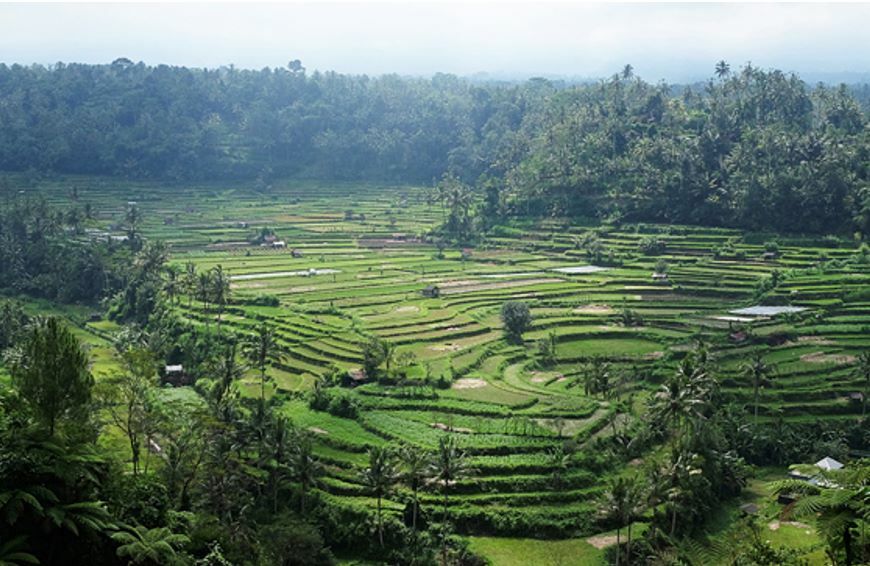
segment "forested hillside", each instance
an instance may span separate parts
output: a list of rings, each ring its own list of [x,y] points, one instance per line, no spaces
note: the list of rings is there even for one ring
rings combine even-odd
[[[805,232],[866,231],[870,226],[867,118],[852,88],[809,87],[796,76],[747,66],[734,73],[721,61],[711,82],[700,89],[647,83],[633,75],[631,68],[596,84],[564,87],[539,79],[519,85],[474,83],[445,74],[426,79],[307,73],[297,60],[285,69],[241,70],[230,67],[212,70],[135,64],[121,58],[110,65],[0,66],[0,170],[115,175],[166,180],[244,178],[266,191],[276,177],[295,176],[376,181],[430,183],[448,171],[489,196],[489,214],[575,216],[720,225]]]

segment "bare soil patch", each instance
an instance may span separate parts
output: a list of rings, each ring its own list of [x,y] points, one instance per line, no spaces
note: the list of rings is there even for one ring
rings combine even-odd
[[[462,349],[462,345],[454,343],[448,343],[443,345],[431,346],[429,348],[430,350],[438,352],[454,352]]]
[[[587,544],[588,543],[597,549],[603,549],[609,546],[615,545],[617,541],[617,537],[614,535],[598,535],[586,539]]]
[[[475,432],[472,430],[467,428],[459,427],[452,427],[444,423],[436,422],[431,424],[432,427],[441,430],[449,432],[453,432],[464,433],[469,434]]]
[[[453,389],[461,390],[483,388],[488,384],[483,379],[473,378],[463,378],[456,381],[452,386]]]
[[[823,363],[846,364],[850,364],[855,362],[857,358],[855,356],[842,354],[828,354],[824,352],[817,352],[813,353],[801,355],[800,360],[807,363]]]
[[[615,312],[611,306],[605,305],[587,305],[573,309],[572,313],[580,314],[603,315],[607,315],[612,314]]]
[[[411,305],[412,306],[404,306],[396,308],[395,311],[397,313],[415,313],[420,311],[419,307]]]

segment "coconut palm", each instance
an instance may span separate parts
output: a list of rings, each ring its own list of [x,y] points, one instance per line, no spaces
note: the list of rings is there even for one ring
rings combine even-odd
[[[392,451],[385,447],[370,447],[369,452],[369,466],[361,472],[360,477],[362,484],[368,488],[377,501],[378,540],[382,549],[384,545],[383,534],[382,505],[382,498],[390,492],[400,477],[400,473],[395,461],[395,457]]]
[[[635,477],[627,477],[621,476],[611,480],[608,490],[604,493],[600,513],[605,519],[615,522],[617,527],[616,566],[620,565],[621,537],[621,528],[628,527],[628,558],[626,563],[630,563],[631,555],[631,523],[642,513],[643,494],[639,483]]]
[[[211,272],[211,293],[212,299],[217,308],[217,321],[218,333],[220,333],[222,315],[230,296],[230,279],[223,269],[221,265],[217,265]]]
[[[419,500],[418,493],[428,476],[430,460],[431,457],[429,453],[417,447],[411,445],[401,446],[398,455],[403,479],[412,492],[412,528],[416,534],[417,526],[417,518],[419,514]]]
[[[726,61],[722,60],[716,63],[715,69],[715,73],[717,77],[721,79],[724,78],[730,74],[730,65]]]
[[[443,518],[442,563],[447,564],[447,553],[446,538],[449,515],[449,493],[451,484],[471,473],[466,453],[459,448],[453,436],[445,435],[440,438],[434,460],[430,465],[430,475],[434,481],[441,484],[443,499]]]
[[[196,282],[196,293],[197,299],[203,303],[203,309],[205,313],[207,324],[209,321],[209,304],[211,299],[212,285],[211,278],[209,273],[199,273]]]
[[[197,294],[198,286],[198,279],[196,269],[196,264],[190,261],[185,264],[184,272],[182,278],[182,286],[188,297],[188,308],[191,308],[193,297]]]
[[[757,425],[760,387],[767,381],[768,377],[772,374],[773,368],[764,361],[762,354],[759,352],[754,355],[752,359],[741,366],[741,371],[744,377],[752,381],[753,389],[754,419],[753,423]]]
[[[281,355],[277,341],[277,335],[275,329],[264,321],[257,329],[257,333],[249,337],[243,345],[243,352],[246,358],[256,367],[260,370],[261,392],[261,401],[265,400],[266,365],[270,359],[280,359]]]
[[[307,493],[318,481],[323,472],[323,466],[315,457],[313,451],[313,441],[310,433],[303,430],[296,433],[288,459],[291,478],[300,484],[300,511],[304,516]]]
[[[165,267],[166,277],[163,288],[164,292],[171,303],[177,303],[178,297],[182,290],[182,273],[181,269],[178,265],[172,264]]]
[[[864,380],[864,388],[862,400],[862,420],[864,420],[866,416],[867,400],[868,395],[870,395],[870,351],[864,351],[858,357],[857,364],[853,371],[853,375]]]
[[[186,544],[190,541],[187,536],[173,533],[169,528],[164,527],[148,529],[142,525],[137,527],[119,531],[113,534],[111,538],[119,544],[116,553],[119,558],[127,558],[130,565],[162,565],[185,564],[184,560],[176,553],[176,548]]]

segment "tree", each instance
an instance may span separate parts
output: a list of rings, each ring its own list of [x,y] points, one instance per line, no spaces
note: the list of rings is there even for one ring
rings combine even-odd
[[[418,493],[428,476],[430,469],[430,460],[431,456],[425,451],[412,445],[405,445],[399,448],[398,455],[403,479],[412,492],[412,528],[416,534],[417,528],[417,520],[419,513],[419,498]]]
[[[616,566],[620,565],[620,536],[622,527],[628,527],[628,564],[631,560],[631,526],[634,521],[642,512],[643,493],[636,477],[619,476],[611,480],[608,489],[604,495],[600,509],[600,513],[605,519],[615,522],[617,531],[616,556]]]
[[[291,478],[300,484],[300,511],[304,516],[305,512],[307,493],[317,482],[323,471],[322,464],[314,457],[312,435],[306,431],[296,431],[288,459]]]
[[[760,387],[766,383],[769,376],[772,374],[773,368],[766,364],[761,353],[759,352],[753,356],[752,360],[745,363],[741,366],[741,370],[744,376],[751,381],[753,388],[754,424],[757,425]]]
[[[470,474],[471,470],[468,463],[466,453],[459,448],[453,436],[449,435],[440,436],[434,460],[430,465],[430,477],[441,485],[443,500],[442,564],[447,564],[447,532],[449,521],[449,491],[452,484]]]
[[[379,366],[384,362],[387,356],[385,342],[376,336],[373,336],[363,344],[363,368],[368,378],[373,378],[377,376]]]
[[[112,535],[112,539],[119,544],[116,553],[119,558],[127,558],[130,565],[160,566],[165,565],[181,565],[187,563],[177,554],[177,548],[190,542],[187,536],[173,533],[168,527],[149,528],[138,526],[117,532]]]
[[[90,410],[91,393],[94,381],[88,367],[88,356],[76,336],[55,317],[37,317],[24,334],[22,345],[7,357],[13,384],[23,399],[32,409],[50,436],[54,435],[58,425],[66,421],[73,422],[80,426],[87,418]]]
[[[265,322],[262,322],[255,335],[249,337],[243,346],[243,351],[248,361],[260,370],[261,391],[261,401],[265,399],[266,366],[270,359],[276,359],[280,358],[281,353],[278,346],[277,339],[277,334],[274,328]]]
[[[715,73],[718,78],[723,79],[730,74],[730,66],[725,60],[721,60],[716,63],[715,69]]]
[[[870,351],[863,351],[858,357],[856,366],[853,371],[853,374],[857,377],[863,380],[862,413],[862,422],[866,417],[867,399],[870,394]]]
[[[377,501],[378,540],[381,548],[384,548],[382,510],[382,498],[390,492],[399,478],[400,473],[395,464],[395,456],[389,448],[376,446],[369,449],[369,466],[361,472],[360,478],[363,485],[368,488]]]
[[[222,315],[230,296],[231,289],[230,284],[230,279],[224,271],[221,265],[217,265],[211,272],[211,296],[214,303],[217,307],[218,311],[217,321],[218,333],[220,333]]]
[[[517,301],[508,301],[503,304],[501,310],[501,316],[507,335],[510,340],[518,341],[522,339],[522,334],[528,329],[532,322],[532,316],[529,308],[526,303]]]
[[[153,394],[157,384],[157,375],[153,355],[145,349],[137,348],[124,351],[121,355],[123,371],[114,375],[100,386],[104,403],[116,425],[126,434],[131,452],[131,459],[134,475],[138,475],[143,440],[148,440],[156,420],[155,415]]]

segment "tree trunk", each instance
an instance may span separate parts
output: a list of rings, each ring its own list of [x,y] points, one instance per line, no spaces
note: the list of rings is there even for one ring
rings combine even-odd
[[[672,510],[672,514],[671,525],[670,536],[673,537],[675,532],[676,527],[677,515],[677,505],[673,503]]]
[[[757,426],[758,412],[758,392],[759,388],[757,380],[754,385],[754,422],[753,424]]]
[[[383,534],[382,511],[382,499],[379,493],[377,500],[377,509],[378,525],[379,543],[381,548],[385,547],[384,546]]]
[[[417,530],[417,524],[418,502],[418,491],[416,485],[413,490],[412,518],[412,528],[415,534]]]
[[[843,537],[843,542],[845,550],[845,566],[852,566],[854,558],[853,556],[852,547],[851,523],[847,523],[844,528]]]
[[[626,565],[630,565],[632,556],[631,551],[631,538],[632,524],[630,521],[627,527],[627,548]]]
[[[620,566],[620,543],[621,545],[620,536],[621,529],[617,527],[617,532],[616,553],[616,566]]]

